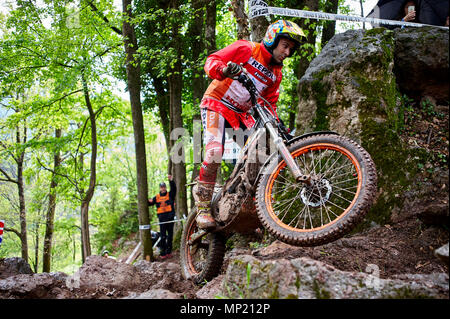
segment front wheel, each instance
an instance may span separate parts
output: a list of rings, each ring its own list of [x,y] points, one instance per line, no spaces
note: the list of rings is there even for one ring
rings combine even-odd
[[[183,278],[192,280],[196,284],[201,284],[212,279],[213,278],[218,275],[221,269],[225,252],[225,238],[219,233],[208,233],[201,237],[202,230],[198,228],[196,221],[196,211],[194,210],[189,214],[182,233],[180,252],[180,263]]]
[[[377,178],[375,166],[368,152],[356,143],[349,139],[338,135],[322,134],[302,139],[293,143],[288,148],[301,171],[311,177],[311,186],[295,181],[281,156],[276,156],[266,165],[258,182],[256,197],[256,204],[259,218],[264,226],[273,235],[285,243],[302,246],[312,246],[325,244],[343,236],[359,223],[372,205],[376,191]]]

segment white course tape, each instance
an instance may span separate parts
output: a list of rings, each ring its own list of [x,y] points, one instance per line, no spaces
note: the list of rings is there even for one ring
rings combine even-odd
[[[311,11],[276,7],[271,7],[261,0],[251,0],[249,8],[249,17],[252,19],[260,16],[273,15],[289,16],[294,17],[322,20],[346,21],[371,23],[373,25],[382,24],[386,25],[420,27],[427,26],[443,29],[448,29],[448,27],[400,21],[356,16],[337,14],[328,13]]]
[[[153,223],[150,225],[139,225],[139,229],[142,230],[147,230],[151,228],[151,225],[159,225],[163,224],[172,223],[180,222],[186,220],[186,219],[185,215],[184,218],[180,219],[175,219],[171,221],[161,222]]]
[[[160,222],[154,223],[151,225],[159,225],[163,224],[170,223],[180,222],[186,219],[187,218],[182,218],[184,219],[177,219],[170,221],[164,222]]]

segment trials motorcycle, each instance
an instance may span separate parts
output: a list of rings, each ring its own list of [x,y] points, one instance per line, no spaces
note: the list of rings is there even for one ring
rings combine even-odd
[[[249,111],[255,120],[255,124],[250,135],[240,153],[232,173],[223,186],[215,187],[211,205],[217,228],[208,231],[198,228],[196,222],[196,212],[195,208],[190,212],[184,225],[181,241],[180,262],[183,277],[200,284],[218,275],[221,269],[224,257],[226,240],[234,233],[248,234],[262,227],[277,239],[288,244],[300,246],[311,246],[322,245],[340,238],[352,230],[362,219],[373,204],[377,188],[377,177],[376,168],[368,152],[351,139],[330,131],[314,132],[295,137],[289,134],[280,120],[276,117],[270,104],[260,96],[253,82],[244,69],[237,79],[249,91],[253,107]],[[269,145],[275,146],[275,151],[271,152]]]

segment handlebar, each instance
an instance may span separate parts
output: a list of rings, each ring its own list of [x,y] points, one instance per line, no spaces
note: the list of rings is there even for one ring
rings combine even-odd
[[[243,69],[243,70],[240,74],[237,79],[248,91],[250,95],[251,99],[252,105],[255,105],[257,101],[257,99],[259,95],[257,90],[253,82],[250,78],[245,72],[245,69]]]
[[[242,72],[235,79],[243,85],[248,91],[250,95],[252,104],[254,107],[257,103],[257,99],[259,98],[263,99],[272,110],[273,114],[275,114],[275,112],[269,102],[268,102],[261,97],[254,83],[248,75],[246,70],[242,67]],[[276,117],[273,117],[278,128],[282,133],[284,138],[287,140],[291,139],[293,137],[289,133],[289,129],[287,129],[281,120]]]

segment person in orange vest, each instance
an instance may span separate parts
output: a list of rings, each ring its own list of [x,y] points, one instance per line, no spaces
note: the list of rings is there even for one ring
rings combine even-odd
[[[171,258],[173,234],[174,223],[169,221],[173,221],[175,216],[175,209],[174,205],[177,188],[176,190],[176,185],[171,175],[168,176],[170,186],[170,190],[168,193],[165,182],[160,183],[160,192],[154,197],[148,200],[150,206],[156,205],[157,209],[157,214],[160,225],[161,247],[161,251],[160,255],[161,259]]]

